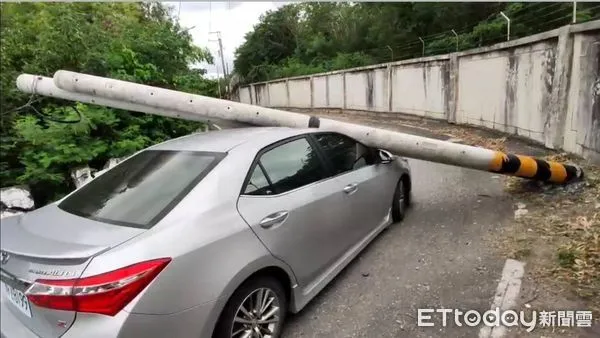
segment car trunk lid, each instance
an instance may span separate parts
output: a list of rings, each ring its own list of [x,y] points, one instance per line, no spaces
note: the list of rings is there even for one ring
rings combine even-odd
[[[30,303],[25,296],[25,291],[36,279],[73,279],[81,276],[91,258],[144,232],[146,230],[136,228],[111,225],[95,221],[68,213],[52,204],[27,214],[2,219],[0,240],[2,250],[1,271],[3,308],[8,310],[27,327],[36,334],[43,337],[58,337],[65,333],[75,320],[75,311],[62,311],[42,308]]]

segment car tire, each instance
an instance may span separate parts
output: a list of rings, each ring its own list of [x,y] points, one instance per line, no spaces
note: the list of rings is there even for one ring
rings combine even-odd
[[[394,223],[402,221],[404,219],[407,209],[410,204],[410,184],[408,176],[403,175],[397,184],[394,194],[392,205],[392,219]]]
[[[213,338],[232,338],[242,337],[247,330],[262,330],[264,336],[275,338],[280,337],[287,312],[288,306],[288,302],[285,291],[280,283],[274,278],[267,276],[259,276],[250,279],[243,283],[232,295],[225,306],[213,334]],[[263,306],[269,304],[265,309],[256,311],[251,310],[251,306],[260,298],[267,299],[262,302]],[[266,318],[266,321],[277,319],[276,323],[265,323],[259,321],[261,313],[265,317],[270,311],[276,311],[276,314]],[[249,322],[243,323],[236,322],[236,317]],[[269,330],[272,334],[268,335],[268,332],[264,330]],[[273,301],[268,301],[273,297]],[[278,310],[274,310],[275,306]]]

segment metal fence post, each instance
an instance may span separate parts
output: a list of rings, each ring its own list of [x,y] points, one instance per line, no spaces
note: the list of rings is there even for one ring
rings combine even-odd
[[[510,26],[511,22],[508,16],[507,16],[501,11],[500,13],[504,18],[507,22],[507,41],[511,40],[510,39]]]

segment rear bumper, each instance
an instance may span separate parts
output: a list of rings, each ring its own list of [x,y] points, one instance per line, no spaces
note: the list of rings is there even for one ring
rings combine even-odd
[[[24,325],[20,321],[12,312],[7,306],[8,301],[2,295],[0,303],[0,334],[1,338],[40,338],[30,330]]]
[[[214,326],[212,314],[218,302],[211,302],[173,314],[163,315],[134,314],[123,311],[113,317],[91,314],[78,314],[75,322],[62,338],[124,338],[137,337],[152,338],[167,337],[171,338],[198,337],[211,337]]]
[[[211,337],[216,320],[215,315],[222,305],[219,301],[215,301],[191,308],[174,314],[161,315],[134,314],[123,311],[113,317],[100,315],[79,313],[74,323],[61,338],[128,338],[132,337],[157,338],[167,337],[171,338],[204,337]],[[3,300],[1,311],[1,338],[40,338],[20,322],[5,305]]]

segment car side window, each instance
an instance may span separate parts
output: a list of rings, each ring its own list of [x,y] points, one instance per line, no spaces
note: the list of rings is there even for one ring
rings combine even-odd
[[[259,165],[256,165],[250,178],[248,181],[243,194],[252,195],[269,195],[273,194],[273,190],[262,169]]]
[[[322,150],[331,163],[334,175],[336,175],[361,168],[376,163],[369,148],[346,136],[340,134],[330,133],[324,133],[322,134],[316,134],[315,137]]]
[[[306,138],[301,138],[281,145],[267,151],[259,158],[259,162],[263,167],[274,192],[278,194],[286,192],[320,180],[327,176],[321,160]],[[258,164],[255,168],[261,168]]]

